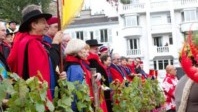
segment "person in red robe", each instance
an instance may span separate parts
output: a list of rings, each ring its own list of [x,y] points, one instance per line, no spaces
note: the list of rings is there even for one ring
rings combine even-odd
[[[117,53],[114,53],[112,56],[112,63],[110,67],[110,72],[112,75],[112,77],[113,81],[117,81],[121,83],[125,80],[126,80],[126,78],[125,74],[121,69],[120,67],[119,67],[121,63],[119,62],[121,62],[120,57],[121,56]]]
[[[54,76],[51,76],[50,58],[53,62],[58,62],[59,60],[59,44],[61,41],[62,33],[60,32],[57,33],[52,42],[52,46],[48,49],[46,49],[47,44],[43,43],[42,39],[48,28],[47,20],[53,15],[49,14],[42,13],[40,7],[36,5],[29,5],[24,8],[22,12],[23,18],[22,23],[19,28],[19,32],[16,35],[14,41],[13,47],[7,60],[10,67],[12,71],[16,73],[21,77],[24,79],[29,79],[27,78],[35,76],[40,72],[42,76],[41,78],[40,76],[40,81],[44,81],[43,80],[48,82],[48,87],[50,88],[47,92],[48,99],[52,100],[52,94],[50,90],[51,89],[50,86],[56,79],[53,79]]]
[[[102,63],[99,57],[98,52],[98,47],[102,45],[101,43],[100,45],[96,39],[90,39],[92,40],[87,40],[86,43],[90,46],[90,50],[89,55],[87,59],[89,63],[89,67],[92,68],[96,68],[96,72],[100,73],[104,79],[100,81],[101,85],[99,83],[99,87],[100,85],[102,89],[100,92],[104,92],[104,98],[101,93],[100,96],[102,100],[102,102],[100,104],[101,108],[103,111],[104,112],[112,112],[112,107],[110,99],[110,93],[109,88],[107,89],[105,89],[104,85],[108,87],[109,87],[109,81],[106,69]]]

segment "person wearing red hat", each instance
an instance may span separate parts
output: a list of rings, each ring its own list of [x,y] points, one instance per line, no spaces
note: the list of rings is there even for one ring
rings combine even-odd
[[[108,55],[109,51],[108,53],[108,48],[106,46],[102,46],[99,48],[99,52],[100,56],[104,55]]]
[[[47,31],[45,36],[43,37],[43,41],[47,42],[47,43],[51,44],[53,39],[55,35],[58,31],[58,18],[56,17],[52,17],[48,20],[47,21],[47,25],[48,23],[49,27]]]

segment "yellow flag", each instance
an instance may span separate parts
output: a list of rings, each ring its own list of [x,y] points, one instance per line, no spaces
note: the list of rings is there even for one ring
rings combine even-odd
[[[60,8],[62,9],[60,9],[61,25],[61,29],[62,29],[66,28],[77,14],[78,14],[82,7],[84,2],[84,0],[62,0],[60,5],[58,6],[62,6]]]

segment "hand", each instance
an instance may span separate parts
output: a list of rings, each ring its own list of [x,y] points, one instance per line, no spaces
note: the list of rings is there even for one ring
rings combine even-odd
[[[102,78],[100,73],[97,73],[93,76],[97,76],[96,77],[95,81],[98,81]]]
[[[2,103],[5,105],[7,105],[7,104],[9,100],[7,99],[3,99]]]
[[[58,31],[55,35],[52,42],[54,44],[60,44],[62,41],[63,36],[63,32],[62,31]]]
[[[59,79],[64,80],[68,77],[67,76],[66,72],[63,72],[59,74]]]

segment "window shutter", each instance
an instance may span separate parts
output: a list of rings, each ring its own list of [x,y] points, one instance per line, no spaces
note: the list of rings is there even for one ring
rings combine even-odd
[[[108,29],[108,42],[112,42],[112,29]]]
[[[83,31],[83,37],[85,41],[89,39],[87,36],[87,31]]]
[[[100,43],[101,38],[100,40],[99,31],[100,30],[95,30],[95,34],[94,39],[97,39]]]
[[[76,38],[76,33],[74,32],[71,33],[72,38]]]

